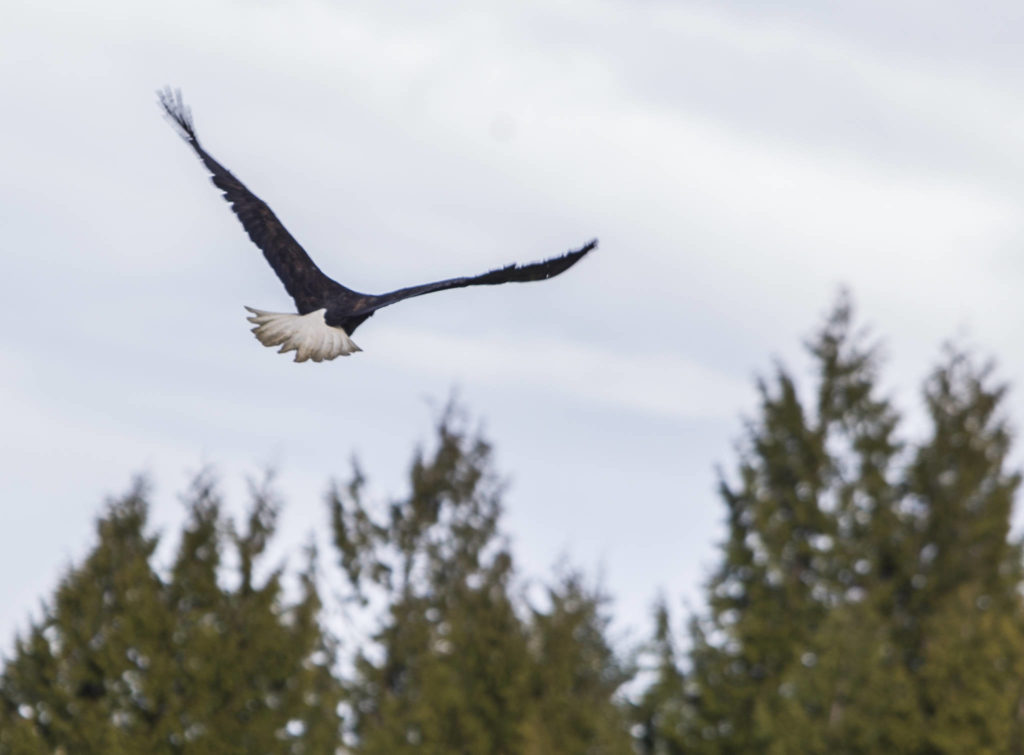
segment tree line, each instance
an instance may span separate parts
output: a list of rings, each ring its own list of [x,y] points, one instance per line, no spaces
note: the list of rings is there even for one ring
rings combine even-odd
[[[805,386],[782,364],[757,383],[758,413],[744,424],[734,466],[718,474],[726,531],[702,608],[686,616],[664,600],[655,605],[648,640],[625,648],[608,636],[613,606],[594,582],[570,568],[552,576],[541,597],[527,595],[501,524],[503,485],[487,442],[456,408],[440,417],[433,443],[413,453],[405,494],[388,502],[368,500],[359,466],[326,497],[331,551],[302,553],[303,568],[293,572],[269,564],[267,553],[282,504],[270,484],[253,486],[242,522],[227,516],[213,476],[200,473],[184,495],[187,515],[168,564],[154,556],[161,539],[147,524],[149,489],[140,481],[101,513],[88,557],[67,572],[28,631],[14,640],[0,668],[0,753],[642,753],[1018,753],[1024,751],[1024,610],[1021,542],[1009,530],[1021,473],[1009,462],[1013,435],[1005,409],[1007,386],[967,352],[948,347],[922,384],[926,430],[911,434],[905,414],[881,388],[882,355],[842,297],[806,345],[814,373]],[[365,629],[356,639],[333,629],[338,617]]]

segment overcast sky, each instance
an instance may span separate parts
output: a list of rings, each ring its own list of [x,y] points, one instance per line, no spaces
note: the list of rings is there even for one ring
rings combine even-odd
[[[999,359],[1004,377],[1024,383],[1024,44],[1024,5],[1013,2],[657,2],[653,0],[470,2],[179,0],[172,2],[6,0],[0,19],[0,209],[4,348],[0,354],[0,649],[93,539],[92,523],[106,496],[124,490],[134,472],[148,472],[156,485],[155,525],[170,530],[182,520],[177,493],[197,468],[214,466],[238,511],[246,478],[273,464],[285,499],[281,552],[325,524],[324,489],[358,453],[378,495],[399,494],[413,444],[430,438],[432,420],[454,386],[496,445],[498,467],[511,479],[505,523],[526,576],[545,577],[560,558],[604,577],[625,631],[646,632],[646,612],[658,592],[696,606],[723,532],[713,467],[731,467],[742,416],[754,406],[753,378],[781,357],[805,375],[800,346],[845,283],[888,348],[887,390],[909,403],[946,337],[958,337]],[[270,205],[326,272],[354,289],[373,292],[558,254],[599,236],[601,248],[566,275],[542,284],[459,290],[404,303],[368,321],[355,336],[364,353],[325,364],[295,364],[256,343],[242,305],[285,312],[293,305],[193,156],[159,115],[153,91],[166,84],[182,87],[205,147]],[[1018,426],[1024,421],[1024,392],[1011,395]]]

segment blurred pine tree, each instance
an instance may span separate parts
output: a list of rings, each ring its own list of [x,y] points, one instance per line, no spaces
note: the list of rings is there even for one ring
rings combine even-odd
[[[451,408],[440,421],[434,451],[416,453],[410,471],[410,493],[374,516],[363,503],[364,478],[357,468],[350,483],[329,496],[332,533],[348,594],[339,594],[346,609],[356,608],[374,629],[346,655],[321,625],[322,613],[312,553],[294,601],[283,596],[281,569],[257,579],[279,510],[267,488],[258,489],[241,532],[221,514],[221,504],[209,476],[199,475],[186,497],[189,514],[174,561],[166,571],[153,565],[158,538],[147,534],[147,494],[142,484],[113,504],[98,523],[98,542],[83,564],[69,572],[39,623],[17,644],[0,677],[0,753],[275,753],[631,753],[631,742],[618,691],[631,675],[607,639],[606,599],[571,573],[548,590],[543,607],[531,605],[516,580],[512,556],[499,529],[502,483],[491,468],[489,444],[468,432],[459,412]]]
[[[297,601],[288,604],[282,597],[279,570],[258,584],[252,574],[273,531],[276,508],[266,490],[257,491],[245,532],[233,534],[208,475],[199,475],[187,497],[189,516],[171,572],[164,577],[152,564],[158,538],[146,533],[146,491],[142,483],[113,504],[97,524],[97,542],[84,563],[66,575],[42,618],[17,644],[0,677],[0,752],[129,753],[274,753],[329,752],[338,736],[340,688],[331,675],[335,649],[318,624],[320,604],[309,563]],[[220,559],[230,533],[240,565],[226,575]],[[224,587],[224,581],[237,581],[237,587]]]
[[[655,625],[654,636],[641,653],[641,657],[651,659],[648,670],[652,673],[646,686],[632,708],[632,717],[636,724],[636,747],[642,755],[682,755],[689,751],[695,728],[693,718],[694,712],[687,695],[687,680],[680,669],[681,661],[676,644],[673,640],[669,609],[662,598],[655,606]]]
[[[678,755],[682,753],[1024,753],[1024,552],[1009,528],[1020,475],[1008,465],[1012,436],[1002,407],[1007,389],[964,353],[950,350],[924,384],[927,427],[913,443],[899,438],[901,416],[879,388],[879,350],[854,326],[850,303],[843,296],[807,347],[816,370],[813,389],[804,393],[784,366],[759,384],[759,414],[747,423],[735,475],[720,475],[728,529],[719,564],[708,582],[708,611],[690,618],[688,654],[676,648],[668,607],[659,602],[652,640],[637,654],[642,675],[628,704],[622,691],[637,670],[616,652],[608,636],[608,599],[571,570],[535,601],[528,600],[500,525],[503,484],[492,468],[491,448],[452,407],[440,418],[434,446],[413,456],[407,494],[378,509],[365,503],[362,472],[329,495],[331,533],[344,585],[341,606],[361,614],[353,626],[370,627],[346,654],[325,630],[312,552],[293,599],[283,595],[281,570],[262,567],[279,509],[267,487],[257,488],[241,530],[225,517],[210,477],[198,475],[186,497],[188,518],[169,569],[153,564],[159,538],[147,532],[147,492],[141,483],[111,505],[97,525],[97,542],[83,563],[70,571],[0,673],[0,753],[527,753]]]
[[[844,295],[808,347],[817,373],[814,391],[802,397],[790,372],[779,366],[772,381],[760,383],[760,415],[747,426],[735,483],[721,482],[729,527],[720,565],[709,583],[709,613],[692,621],[689,666],[675,699],[663,694],[659,704],[683,722],[667,732],[651,726],[647,752],[700,752],[851,752],[1021,752],[1024,715],[1024,632],[1020,543],[1009,536],[1010,515],[1020,475],[1006,469],[1011,436],[1001,409],[1006,389],[963,354],[951,351],[925,383],[925,402],[932,430],[913,445],[895,438],[901,416],[879,391],[879,354],[853,326],[850,304]]]
[[[587,753],[591,755],[629,755],[634,752],[622,706],[617,701],[616,695],[621,686],[631,679],[634,670],[619,659],[611,647],[606,633],[609,620],[602,609],[607,600],[599,590],[588,588],[580,574],[569,573],[549,591],[544,611],[533,607],[528,632],[530,637],[532,673],[528,715],[526,721],[527,745],[522,752],[532,755],[563,753]]]
[[[569,577],[549,591],[547,608],[531,610],[514,585],[513,558],[499,530],[501,483],[491,467],[489,443],[468,431],[457,410],[448,409],[437,427],[437,446],[430,454],[418,451],[411,466],[409,495],[387,506],[387,517],[373,517],[362,499],[363,477],[357,468],[349,485],[330,496],[331,520],[340,563],[357,599],[383,605],[376,613],[379,626],[368,647],[360,649],[346,686],[353,711],[352,742],[357,753],[630,753],[630,740],[616,692],[629,677],[605,638],[606,622],[601,595],[585,589],[578,577]]]

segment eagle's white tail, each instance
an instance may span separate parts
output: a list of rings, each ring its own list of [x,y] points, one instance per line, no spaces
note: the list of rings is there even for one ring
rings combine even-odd
[[[303,362],[310,359],[316,362],[333,359],[340,355],[348,355],[361,350],[342,328],[328,325],[325,320],[325,309],[320,309],[305,315],[267,312],[246,306],[247,310],[253,314],[246,319],[257,326],[251,330],[265,347],[281,346],[279,353],[296,350],[295,362]]]

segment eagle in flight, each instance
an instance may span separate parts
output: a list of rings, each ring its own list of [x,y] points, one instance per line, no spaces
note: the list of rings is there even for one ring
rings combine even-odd
[[[343,286],[324,274],[263,201],[253,194],[233,175],[203,149],[196,135],[190,110],[183,103],[180,90],[175,92],[168,88],[158,92],[160,104],[171,122],[200,158],[211,174],[212,182],[221,191],[252,241],[260,249],[296,305],[298,313],[274,313],[247,307],[255,336],[266,347],[280,346],[280,352],[295,351],[295,361],[325,361],[362,350],[350,339],[356,328],[379,309],[409,298],[441,290],[471,286],[544,280],[564,272],[597,246],[596,239],[579,249],[545,261],[522,265],[514,264],[473,277],[460,277],[404,288],[378,295],[360,293]]]

